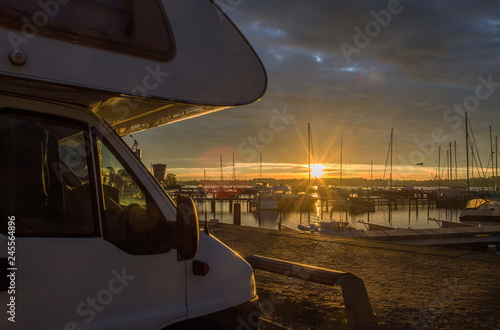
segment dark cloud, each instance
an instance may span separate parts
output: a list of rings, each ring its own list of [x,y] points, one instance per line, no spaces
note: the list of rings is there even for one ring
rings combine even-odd
[[[205,152],[229,145],[234,150],[250,136],[255,136],[269,124],[273,109],[285,109],[296,116],[293,122],[275,136],[263,151],[267,162],[285,163],[304,162],[307,121],[313,127],[315,150],[320,158],[326,161],[337,161],[340,137],[352,148],[348,159],[354,163],[369,164],[371,160],[383,165],[391,128],[395,128],[399,143],[399,150],[407,156],[420,147],[414,142],[431,138],[434,129],[442,129],[450,140],[461,137],[462,131],[453,127],[461,117],[456,113],[452,113],[454,121],[444,120],[444,114],[456,104],[463,104],[467,97],[474,96],[481,77],[500,83],[500,2],[491,0],[479,1],[400,1],[397,14],[392,14],[389,23],[370,39],[369,44],[350,56],[351,62],[347,61],[340,45],[344,43],[355,46],[356,26],[364,31],[368,22],[375,22],[373,12],[383,15],[393,0],[382,1],[316,0],[231,1],[219,0],[226,4],[226,12],[241,30],[259,54],[268,72],[269,82],[268,91],[261,101],[253,105],[228,110],[157,129],[157,133],[141,133],[145,143],[151,142],[170,156],[182,158],[187,166],[193,165]],[[486,144],[488,127],[500,121],[500,86],[495,86],[490,95],[479,103],[471,118],[480,131],[477,138]],[[425,164],[433,164],[437,155],[426,155]],[[500,134],[500,128],[493,126],[494,134]]]
[[[425,80],[450,80],[464,77],[468,71],[477,72],[479,59],[498,64],[500,48],[499,31],[500,4],[496,1],[483,1],[479,3],[468,1],[400,1],[397,14],[392,14],[386,27],[381,27],[380,31],[360,53],[351,55],[354,63],[362,63],[368,59],[374,59],[401,67],[413,78]],[[342,41],[355,46],[354,39],[356,34],[354,27],[358,27],[364,31],[367,23],[376,20],[371,12],[387,11],[388,1],[323,1],[317,0],[304,2],[294,1],[276,1],[259,4],[255,2],[245,1],[230,14],[242,27],[251,40],[259,41],[257,47],[265,56],[278,54],[280,50],[284,62],[286,54],[294,56],[292,51],[312,54],[321,53],[325,56],[335,59],[333,65],[340,66],[346,65],[340,47]],[[269,31],[280,31],[280,34],[274,34]],[[456,69],[458,65],[461,69],[459,74]],[[257,21],[259,28],[254,28]]]

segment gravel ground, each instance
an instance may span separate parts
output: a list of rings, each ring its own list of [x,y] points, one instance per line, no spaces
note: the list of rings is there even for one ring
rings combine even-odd
[[[381,329],[500,329],[500,289],[499,284],[500,256],[496,254],[419,246],[411,246],[377,242],[365,239],[351,239],[321,236],[317,234],[300,233],[290,230],[280,231],[218,224],[211,227],[212,234],[242,256],[259,255],[352,273],[363,279],[377,320]],[[348,329],[341,288],[329,287],[256,270],[258,293],[268,321],[262,328],[269,329],[283,327],[293,329]]]

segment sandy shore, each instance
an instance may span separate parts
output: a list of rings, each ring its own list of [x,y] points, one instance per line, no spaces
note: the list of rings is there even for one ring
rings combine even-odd
[[[500,329],[500,255],[440,248],[383,243],[365,239],[352,239],[327,237],[316,234],[300,233],[290,230],[280,231],[218,224],[212,226],[211,230],[215,236],[242,256],[259,255],[353,273],[364,281],[375,314],[382,329]],[[294,329],[347,329],[342,293],[340,287],[329,287],[301,281],[257,270],[256,275],[259,297],[266,307],[267,320]]]

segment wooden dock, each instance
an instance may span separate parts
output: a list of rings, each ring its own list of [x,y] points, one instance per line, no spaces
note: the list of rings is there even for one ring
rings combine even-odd
[[[326,235],[350,238],[360,238],[397,243],[413,245],[456,246],[454,247],[472,248],[473,245],[481,245],[482,249],[489,248],[498,249],[496,245],[500,246],[500,226],[483,226],[481,227],[464,227],[444,228],[422,229],[409,229],[387,230],[365,231],[349,231],[325,233]]]
[[[396,228],[389,226],[377,224],[360,220],[358,223],[364,224],[368,231],[372,231],[387,230],[395,230]]]
[[[414,238],[416,239],[421,237],[436,236],[434,237],[443,236],[464,236],[487,235],[495,235],[500,236],[500,226],[483,226],[481,227],[466,227],[444,228],[416,229],[379,230],[373,231],[352,231],[332,232],[331,235],[346,237],[369,238],[387,240],[396,240],[400,238],[405,239],[410,238]]]
[[[437,222],[440,228],[446,228],[465,227],[477,227],[477,225],[465,223],[463,223],[455,221],[441,220],[432,218],[428,218],[428,220]]]

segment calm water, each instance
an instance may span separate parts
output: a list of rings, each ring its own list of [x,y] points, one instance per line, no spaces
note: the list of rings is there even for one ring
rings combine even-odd
[[[371,223],[400,228],[439,228],[438,223],[427,219],[432,218],[442,220],[457,221],[460,211],[459,209],[452,209],[436,208],[435,206],[419,205],[417,209],[413,204],[411,208],[407,205],[398,205],[396,210],[393,205],[390,211],[388,206],[377,206],[375,212],[357,214],[335,211],[332,213],[326,211],[326,208],[317,207],[315,211],[311,212],[299,212],[297,211],[280,213],[276,211],[262,211],[259,218],[259,213],[254,211],[248,212],[247,201],[241,201],[241,226],[259,227],[277,229],[280,218],[283,225],[295,228],[300,224],[305,224],[328,220],[332,219],[337,220],[347,220],[356,229],[366,229],[364,224],[357,221],[371,222]],[[219,219],[221,223],[233,224],[233,214],[230,210],[230,205],[229,201],[215,201],[215,208],[216,209],[215,216],[212,211],[210,202],[206,202],[207,215],[207,219]],[[200,222],[205,221],[205,204],[202,202],[196,202]]]

